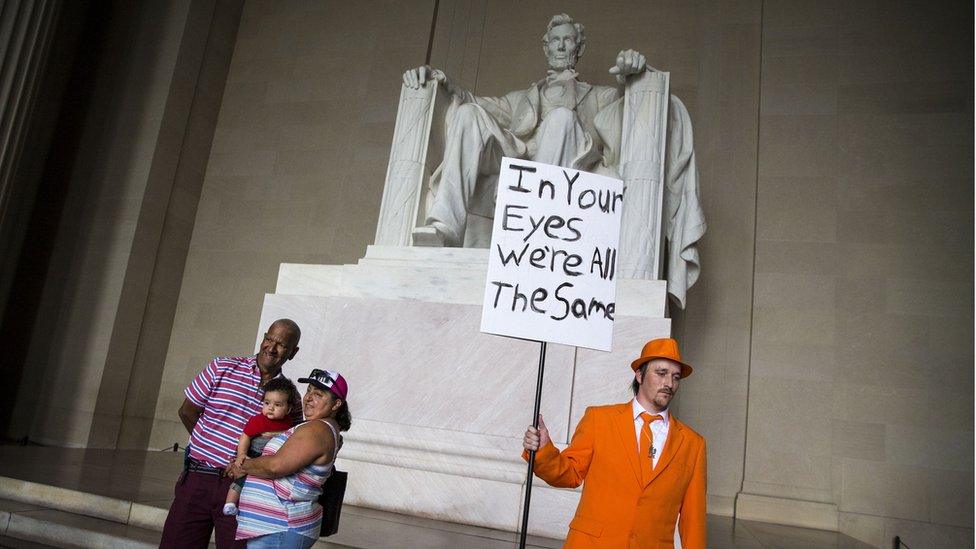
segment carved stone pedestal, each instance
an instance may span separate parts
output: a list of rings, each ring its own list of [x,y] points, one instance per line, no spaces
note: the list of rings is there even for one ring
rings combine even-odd
[[[281,264],[276,293],[266,295],[260,326],[282,316],[296,320],[304,330],[299,354],[284,367],[286,375],[295,380],[317,367],[338,370],[348,379],[353,426],[346,436],[337,467],[349,472],[346,503],[462,523],[516,531],[519,525],[526,467],[520,456],[522,434],[531,420],[540,343],[481,334],[479,330],[488,249],[389,247],[371,246],[358,264],[339,266]],[[556,345],[548,346],[542,412],[556,444],[564,446],[587,406],[629,400],[630,362],[648,339],[670,335],[670,320],[664,317],[665,281],[618,280],[613,353]],[[530,534],[562,538],[576,506],[579,491],[552,489],[537,480],[533,491]]]

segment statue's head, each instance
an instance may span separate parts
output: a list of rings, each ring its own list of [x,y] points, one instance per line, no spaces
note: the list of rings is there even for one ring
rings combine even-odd
[[[543,50],[548,62],[550,69],[555,70],[573,69],[585,50],[585,37],[583,24],[578,23],[570,16],[566,14],[559,14],[552,17],[548,24],[546,33],[542,36]]]

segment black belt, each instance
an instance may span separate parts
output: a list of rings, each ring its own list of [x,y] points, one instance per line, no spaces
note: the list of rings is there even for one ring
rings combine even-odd
[[[192,472],[220,476],[224,476],[224,469],[218,468],[213,467],[201,464],[191,462],[186,465],[186,471]]]

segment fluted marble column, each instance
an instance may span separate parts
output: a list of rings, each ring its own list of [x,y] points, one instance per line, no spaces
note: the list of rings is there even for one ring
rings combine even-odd
[[[19,208],[28,208],[33,201],[20,199],[31,193],[22,187],[32,183],[16,180],[17,166],[27,137],[32,108],[39,93],[43,69],[61,0],[1,0],[0,5],[0,257],[6,258],[0,277],[0,312],[2,312],[13,264],[16,260],[20,232],[15,225],[26,215],[16,215]]]
[[[14,171],[24,139],[33,101],[37,94],[42,73],[41,68],[47,52],[55,15],[61,3],[57,0],[5,0],[0,6],[0,105],[0,224],[7,220],[7,215]]]

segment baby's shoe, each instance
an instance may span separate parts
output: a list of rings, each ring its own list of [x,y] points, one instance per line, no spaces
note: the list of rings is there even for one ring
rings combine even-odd
[[[236,504],[232,503],[226,503],[223,507],[222,511],[224,515],[238,515],[238,508]]]

